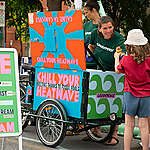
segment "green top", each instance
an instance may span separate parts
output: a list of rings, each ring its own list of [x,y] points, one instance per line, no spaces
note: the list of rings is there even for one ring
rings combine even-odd
[[[91,21],[87,21],[89,22],[84,23],[83,27],[84,33],[84,37],[85,43],[89,40],[90,41],[91,34],[92,30],[98,27],[98,25],[97,24],[93,24],[93,22]]]
[[[84,42],[86,45],[89,44],[91,36],[92,31],[98,27],[98,25],[97,24],[93,24],[93,22],[91,21],[87,21],[89,22],[84,23],[83,27],[84,31]],[[91,62],[86,61],[86,66],[89,70],[89,68],[92,69],[97,69],[97,65],[95,61],[93,60],[89,61]]]
[[[124,41],[125,41],[122,35],[118,32],[114,31],[114,34],[112,38],[108,40],[105,39],[99,35],[98,36],[97,29],[96,29],[92,31],[91,36],[90,44],[95,45],[96,47],[94,51],[94,54],[99,62],[102,66],[104,70],[109,71],[113,71],[114,69],[115,60],[114,58],[114,54],[116,51],[116,47],[120,46],[122,50],[122,52],[126,52],[125,45],[124,46]]]

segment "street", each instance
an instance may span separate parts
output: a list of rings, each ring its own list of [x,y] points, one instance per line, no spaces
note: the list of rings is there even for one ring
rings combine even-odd
[[[36,134],[35,127],[36,126],[29,126],[24,130],[23,134],[22,139],[23,137],[23,150],[123,150],[123,137],[121,136],[119,136],[119,144],[118,144],[115,146],[110,146],[94,142],[90,141],[82,141],[81,139],[85,136],[85,132],[80,133],[80,135],[68,136],[66,136],[62,143],[58,146],[55,148],[50,148],[43,145],[39,140]],[[2,146],[2,137],[0,140],[1,145],[0,148],[2,150],[18,150],[18,139],[15,137],[11,137],[7,138],[4,138],[4,142]],[[141,150],[140,145],[137,143],[141,142],[137,139],[133,139],[132,146],[131,150]]]

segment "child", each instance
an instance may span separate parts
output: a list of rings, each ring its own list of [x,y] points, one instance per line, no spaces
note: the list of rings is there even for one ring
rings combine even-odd
[[[139,127],[141,135],[142,144],[143,146],[143,150],[148,150],[149,140],[149,135],[148,118],[150,115],[150,49],[147,38],[143,34],[142,30],[138,29],[134,29],[130,31],[129,32],[127,38],[127,39],[124,44],[126,45],[127,54],[128,55],[123,57],[119,64],[119,59],[120,53],[115,52],[117,53],[114,54],[115,60],[115,72],[118,73],[125,73],[124,94],[123,107],[123,111],[125,114],[125,121],[124,142],[124,150],[130,150],[132,138],[133,136],[133,131],[135,124],[135,118],[136,114],[139,117],[138,122]]]
[[[149,124],[149,149],[150,147],[150,117],[148,118]],[[142,146],[142,142],[138,143]]]
[[[149,122],[149,149],[150,147],[150,117],[148,118]]]

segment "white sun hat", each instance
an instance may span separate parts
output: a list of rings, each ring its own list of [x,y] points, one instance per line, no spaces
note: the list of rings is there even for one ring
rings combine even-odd
[[[148,43],[148,39],[144,36],[143,31],[140,29],[133,29],[129,31],[128,34],[127,39],[124,43],[124,44],[133,45],[144,45]]]

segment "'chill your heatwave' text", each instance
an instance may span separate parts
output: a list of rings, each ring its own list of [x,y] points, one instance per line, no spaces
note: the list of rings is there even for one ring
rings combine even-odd
[[[63,100],[70,101],[78,102],[79,98],[79,92],[80,76],[78,75],[74,75],[60,74],[52,73],[42,72],[38,72],[37,75],[37,87],[36,96],[46,97],[54,99],[59,99]]]

